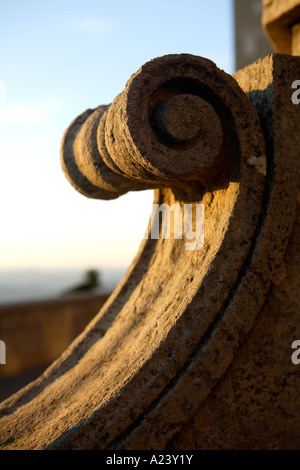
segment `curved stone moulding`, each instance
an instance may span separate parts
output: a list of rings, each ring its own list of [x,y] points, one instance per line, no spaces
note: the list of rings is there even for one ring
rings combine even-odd
[[[139,252],[118,287],[95,318],[57,361],[52,364],[41,377],[5,401],[1,407],[0,429],[2,448],[51,449],[163,449],[172,437],[195,412],[227,369],[238,348],[251,328],[269,289],[274,270],[281,261],[292,222],[292,211],[285,216],[278,212],[278,203],[271,193],[279,190],[272,182],[273,172],[265,174],[266,159],[265,143],[257,114],[252,104],[235,80],[206,59],[185,54],[162,57],[146,63],[128,82],[124,90],[110,106],[87,111],[74,121],[66,132],[62,144],[62,164],[67,177],[76,188],[89,197],[111,199],[133,189],[155,188],[155,204],[200,203],[205,206],[205,238],[202,250],[186,251],[184,239],[156,240],[150,238],[142,242]],[[280,214],[283,230],[281,239],[274,239],[271,220]],[[186,130],[179,119],[182,114],[188,124]],[[188,116],[194,116],[190,125]],[[197,122],[198,112],[202,118]]]

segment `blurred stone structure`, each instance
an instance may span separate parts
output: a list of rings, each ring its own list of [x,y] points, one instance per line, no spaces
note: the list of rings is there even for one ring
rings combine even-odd
[[[4,367],[0,367],[0,401],[40,375],[51,362],[58,358],[61,354],[84,328],[107,299],[109,295],[91,295],[81,296],[71,298],[39,301],[0,306],[0,332],[5,341],[8,360]]]
[[[300,79],[300,57],[281,53],[278,26],[273,30],[274,21],[288,30],[292,52],[297,50],[300,2],[269,0],[265,3],[264,22],[279,52],[263,58],[230,76],[216,67],[210,60],[187,54],[165,56],[146,63],[129,79],[123,92],[109,105],[86,111],[74,120],[64,135],[61,153],[62,167],[70,183],[88,198],[113,199],[131,190],[155,188],[155,204],[205,204],[205,240],[202,250],[186,251],[184,239],[151,239],[150,232],[122,281],[95,318],[62,355],[34,382],[2,403],[0,410],[1,446],[6,449],[189,449],[300,449],[299,365],[292,361],[293,343],[300,338],[299,318],[300,304],[300,136],[299,132],[300,108],[293,98],[293,84]],[[290,23],[290,6],[294,17]]]
[[[261,21],[262,11],[262,0],[234,0],[235,20],[235,49],[236,69],[238,70],[259,59],[273,52],[273,48],[272,48],[265,32],[262,27]]]
[[[264,6],[262,21],[272,44],[277,51],[284,53],[296,55],[300,55],[300,41],[299,24],[300,6],[298,0],[288,0],[284,1],[280,0],[263,0],[263,8]]]

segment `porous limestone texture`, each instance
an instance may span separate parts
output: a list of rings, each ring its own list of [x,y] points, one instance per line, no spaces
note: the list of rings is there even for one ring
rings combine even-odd
[[[298,204],[297,212],[288,247],[281,265],[275,274],[270,292],[253,328],[237,353],[226,373],[193,417],[167,445],[167,449],[237,449],[241,450],[254,449],[294,449],[299,450],[300,446],[299,431],[300,427],[299,384],[299,373],[300,365],[296,365],[291,361],[293,340],[300,338],[299,314],[300,310],[300,205]]]
[[[236,74],[234,78],[221,71],[209,60],[186,54],[163,57],[150,61],[131,77],[124,90],[110,106],[83,113],[66,132],[62,146],[62,164],[67,177],[78,190],[90,197],[115,198],[127,191],[155,187],[155,204],[204,204],[205,244],[200,250],[185,250],[185,239],[150,239],[144,239],[137,255],[120,284],[95,318],[57,361],[37,380],[1,404],[0,411],[1,447],[7,449],[135,449],[252,447],[299,447],[298,437],[290,441],[292,433],[299,437],[298,368],[290,366],[291,344],[298,332],[295,312],[299,305],[296,280],[287,288],[288,281],[298,273],[298,226],[295,218],[300,175],[299,138],[300,107],[293,104],[291,98],[291,83],[300,73],[300,58],[277,54],[269,56]],[[178,102],[183,108],[183,116],[189,116],[188,108],[203,110],[203,126],[198,123],[185,131],[177,121]],[[283,425],[275,432],[271,424],[276,414],[276,425]],[[233,427],[226,436],[222,432],[228,423]],[[287,392],[293,402],[288,409]],[[243,441],[240,434],[243,430],[248,433]],[[224,424],[213,429],[217,420]]]

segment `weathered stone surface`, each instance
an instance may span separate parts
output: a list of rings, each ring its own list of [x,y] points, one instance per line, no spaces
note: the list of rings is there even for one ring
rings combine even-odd
[[[285,237],[281,231],[280,222],[291,209],[290,220],[294,220],[293,227],[288,246],[281,264],[274,274],[271,289],[252,329],[244,342],[239,349],[226,373],[204,403],[199,408],[193,417],[167,445],[168,449],[299,449],[300,445],[299,368],[291,362],[291,343],[300,336],[299,320],[300,304],[300,200],[299,195],[295,217],[292,214],[299,189],[299,179],[300,145],[298,128],[299,118],[299,108],[291,103],[289,85],[300,72],[298,59],[282,55],[275,55],[264,59],[238,72],[235,77],[255,106],[260,118],[269,149],[268,155],[269,169],[269,189],[277,187],[269,206],[269,223],[274,225],[274,235]],[[293,175],[293,164],[296,171]]]
[[[272,286],[265,303],[249,335],[238,351],[225,375],[193,417],[167,445],[168,449],[283,449],[300,449],[299,431],[300,427],[299,386],[299,367],[291,362],[291,345],[295,338],[300,338],[299,314],[300,310],[300,252],[299,248],[300,232],[300,207],[299,203],[290,241],[282,263],[275,275]]]
[[[64,172],[71,183],[81,192],[90,197],[106,199],[117,197],[129,190],[174,186],[186,189],[191,186],[186,180],[195,180],[209,172],[214,172],[222,160],[222,154],[227,143],[223,139],[223,133],[228,123],[220,114],[230,100],[238,101],[234,95],[236,87],[230,77],[220,70],[210,60],[186,54],[180,54],[154,59],[146,64],[129,79],[124,90],[109,107],[101,106],[94,111],[88,110],[76,119],[67,130],[63,139],[61,157]],[[191,128],[191,116],[197,115],[198,123],[195,128]],[[178,105],[182,108],[179,114]],[[182,132],[182,135],[171,135]],[[181,125],[185,119],[185,126]]]
[[[300,59],[280,54],[268,57],[236,74],[234,79],[218,69],[209,60],[187,55],[177,55],[156,59],[144,65],[129,81],[125,89],[100,117],[95,144],[96,125],[93,120],[85,131],[82,126],[92,113],[88,111],[66,134],[62,152],[63,165],[74,185],[90,196],[100,197],[100,191],[106,191],[104,198],[119,191],[113,180],[110,188],[105,187],[109,179],[93,176],[93,183],[88,179],[95,157],[123,179],[122,191],[155,186],[155,203],[203,203],[205,207],[205,240],[202,250],[186,251],[184,239],[144,240],[138,254],[121,283],[96,317],[60,358],[36,381],[4,402],[0,409],[1,448],[88,449],[162,449],[168,446],[225,448],[227,444],[220,432],[212,434],[214,419],[228,419],[221,406],[235,396],[246,395],[238,401],[245,427],[233,426],[230,434],[236,445],[242,447],[238,435],[243,428],[250,432],[248,442],[253,448],[259,447],[253,436],[263,428],[252,419],[260,411],[259,390],[254,375],[257,359],[254,355],[261,344],[268,353],[267,335],[260,332],[257,346],[255,328],[268,326],[276,344],[291,343],[290,332],[296,332],[294,315],[282,314],[288,323],[281,331],[280,322],[274,326],[263,313],[273,285],[281,282],[284,253],[286,262],[293,256],[295,233],[286,252],[294,223],[299,185],[299,108],[291,102],[291,83],[300,72]],[[196,96],[208,103],[208,130],[211,122],[221,122],[222,134],[216,124],[216,139],[222,139],[219,151],[215,141],[210,143],[207,155],[198,153],[206,136],[199,131],[196,138],[185,140],[185,133],[162,107],[165,101],[175,98],[175,107],[182,94]],[[271,369],[267,359],[260,366],[265,378],[264,400],[272,394],[277,371],[281,380],[297,384],[290,368]],[[187,423],[198,432],[201,425],[197,417],[206,419],[207,430],[187,442],[183,435]],[[206,416],[214,401],[215,390],[219,390],[216,411],[211,421]],[[248,352],[250,379],[239,378]],[[180,144],[166,140],[166,127],[176,134]],[[288,448],[284,433],[278,433],[275,443]],[[276,405],[286,398],[278,383]],[[163,115],[163,133],[156,119],[157,112]],[[289,424],[299,431],[298,415]],[[290,300],[292,312],[298,307],[297,298]],[[187,106],[200,101],[183,98]],[[278,355],[287,364],[285,350]]]

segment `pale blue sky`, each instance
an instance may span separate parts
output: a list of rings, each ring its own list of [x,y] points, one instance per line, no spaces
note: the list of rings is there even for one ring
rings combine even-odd
[[[137,250],[151,212],[153,192],[132,193],[113,201],[93,201],[77,193],[66,180],[61,170],[59,158],[60,144],[63,133],[73,119],[86,109],[109,103],[120,93],[129,77],[146,61],[165,54],[186,52],[210,58],[228,73],[234,73],[234,57],[233,0],[189,0],[115,1],[87,0],[83,1],[55,0],[1,0],[0,5],[0,194],[1,200],[0,267],[22,268],[41,267],[72,267],[128,265]]]

